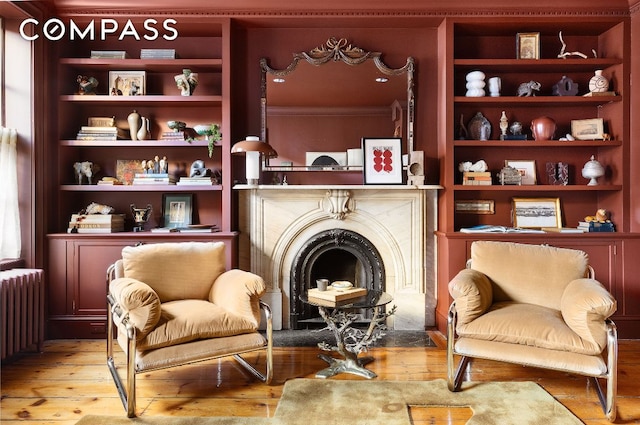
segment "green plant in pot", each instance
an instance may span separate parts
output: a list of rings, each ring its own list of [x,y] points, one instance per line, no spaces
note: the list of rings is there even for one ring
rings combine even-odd
[[[202,136],[205,136],[205,138],[208,142],[208,152],[210,159],[213,154],[213,149],[217,142],[221,140],[222,136],[219,124],[211,124],[209,125],[197,125],[193,127],[196,133]]]

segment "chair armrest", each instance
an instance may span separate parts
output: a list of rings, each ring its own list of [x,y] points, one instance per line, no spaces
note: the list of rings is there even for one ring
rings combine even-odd
[[[461,326],[469,323],[484,313],[492,305],[493,294],[491,282],[486,275],[478,271],[471,269],[463,269],[450,281],[448,286],[450,295],[452,296],[456,305],[457,317],[457,325]]]
[[[155,291],[148,285],[135,279],[122,277],[113,279],[109,284],[109,292],[118,307],[123,310],[122,316],[127,317],[132,326],[136,327],[136,336],[137,340],[141,340],[157,325],[161,317],[161,310],[159,297]]]
[[[561,313],[566,324],[585,341],[596,346],[598,351],[602,351],[607,346],[607,330],[606,319],[615,313],[618,303],[602,284],[594,279],[582,278],[571,281],[564,290],[561,300]]]
[[[257,328],[260,322],[260,298],[266,290],[266,286],[263,279],[259,276],[250,272],[237,269],[232,269],[223,273],[214,281],[209,296],[209,301],[236,315],[238,315],[254,322]]]

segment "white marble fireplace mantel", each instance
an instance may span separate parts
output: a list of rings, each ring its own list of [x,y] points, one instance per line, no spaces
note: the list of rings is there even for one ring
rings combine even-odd
[[[263,299],[272,307],[275,329],[289,328],[291,266],[295,257],[305,242],[320,232],[332,229],[346,229],[360,234],[373,243],[382,258],[385,271],[385,291],[392,295],[397,309],[388,324],[395,329],[420,330],[435,324],[436,286],[435,233],[437,222],[437,191],[443,187],[434,185],[259,185],[238,185],[233,188],[239,191],[239,243],[240,249],[239,266],[263,277],[269,286]]]

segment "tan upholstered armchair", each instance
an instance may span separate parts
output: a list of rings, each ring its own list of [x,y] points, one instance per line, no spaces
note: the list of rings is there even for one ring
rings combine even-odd
[[[556,248],[544,245],[532,245],[502,242],[476,241],[472,245],[467,269],[461,271],[449,284],[449,291],[454,300],[449,311],[447,334],[447,357],[448,383],[450,391],[459,391],[465,370],[471,358],[482,358],[562,371],[592,377],[605,414],[610,421],[616,420],[615,400],[617,388],[617,334],[615,325],[609,318],[616,310],[616,301],[602,285],[594,279],[586,253],[578,250]],[[599,379],[607,381],[606,396],[601,389]],[[454,355],[462,356],[456,371]]]
[[[107,363],[128,416],[136,416],[136,374],[219,357],[233,356],[256,377],[266,383],[272,380],[272,320],[270,308],[259,299],[266,289],[262,278],[254,274],[236,269],[225,271],[225,244],[221,242],[185,242],[152,244],[123,248],[121,259],[109,267],[107,274],[108,292],[107,299],[109,311],[108,318]],[[126,354],[126,386],[119,374],[113,356],[114,325],[117,332],[117,342]],[[257,350],[266,350],[266,373],[262,373],[244,359],[241,354]],[[266,337],[258,331],[262,309],[266,318]]]

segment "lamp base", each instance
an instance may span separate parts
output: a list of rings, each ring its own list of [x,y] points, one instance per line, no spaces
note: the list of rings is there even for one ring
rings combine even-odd
[[[247,179],[247,185],[252,186],[257,186],[259,183],[259,179]]]

